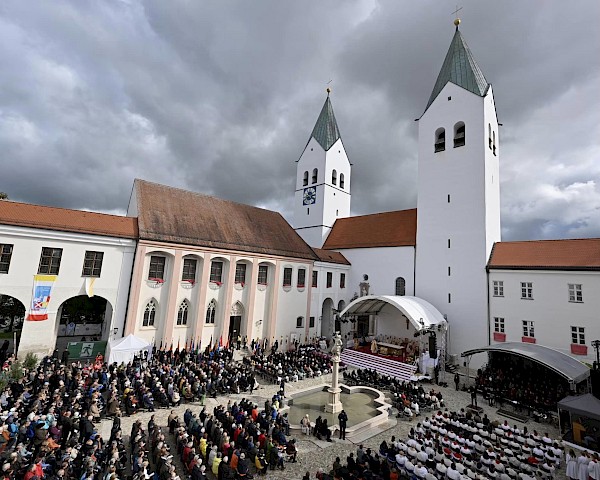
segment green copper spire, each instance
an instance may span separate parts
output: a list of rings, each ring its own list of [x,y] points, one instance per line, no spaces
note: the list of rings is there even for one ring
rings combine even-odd
[[[488,83],[461,34],[458,28],[458,24],[455,23],[456,27],[456,31],[453,38],[425,110],[427,110],[448,82],[453,83],[471,92],[480,96],[484,96],[488,88]]]
[[[328,151],[339,138],[340,140],[340,134],[335,117],[330,99],[328,95],[312,132],[311,135],[321,145],[325,151]]]

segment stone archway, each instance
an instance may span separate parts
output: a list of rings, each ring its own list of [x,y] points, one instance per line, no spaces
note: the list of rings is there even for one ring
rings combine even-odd
[[[20,337],[20,333],[22,329],[26,311],[24,304],[16,298],[9,295],[0,294],[0,335],[10,342],[13,341],[14,333],[17,332],[17,345]],[[0,343],[4,343],[4,338],[0,342]]]
[[[323,301],[321,316],[321,337],[331,338],[334,332],[335,325],[334,324],[334,304],[332,298],[328,298]]]
[[[68,299],[61,304],[57,312],[57,337],[75,337],[72,341],[79,341],[79,338],[85,337],[88,341],[92,339],[103,340],[107,340],[110,332],[108,331],[110,326],[113,312],[112,305],[104,298],[99,296],[89,297],[86,295],[79,295]]]

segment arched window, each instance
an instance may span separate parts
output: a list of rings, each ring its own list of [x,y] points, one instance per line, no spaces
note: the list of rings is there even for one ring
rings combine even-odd
[[[214,324],[215,322],[216,302],[213,298],[209,304],[207,310],[205,323],[210,324]]]
[[[309,177],[309,172],[307,171],[305,171],[303,177],[303,186],[307,186],[308,185]]]
[[[464,122],[459,122],[455,124],[454,129],[454,147],[460,147],[465,145],[465,126]]]
[[[313,184],[317,183],[318,175],[318,170],[319,169],[315,168],[312,173],[312,184]]]
[[[344,174],[342,173],[340,173],[339,180],[339,187],[342,189],[344,189],[345,185],[345,181]]]
[[[178,310],[177,319],[176,324],[179,325],[188,325],[187,324],[189,305],[188,301],[184,299],[181,303]]]
[[[446,150],[445,149],[445,129],[443,128],[438,128],[435,133],[435,137],[434,152],[438,152]]]
[[[332,185],[337,185],[337,170],[334,169],[332,172]]]
[[[156,304],[155,300],[150,300],[147,304],[144,311],[143,320],[142,326],[147,327],[154,326],[155,321],[156,309]]]
[[[493,154],[496,155],[496,139],[495,130],[493,133]]]
[[[492,148],[492,134],[491,123],[489,123],[488,126],[488,146],[491,151]]]
[[[405,296],[405,279],[402,277],[398,277],[395,281],[395,295],[400,296]]]

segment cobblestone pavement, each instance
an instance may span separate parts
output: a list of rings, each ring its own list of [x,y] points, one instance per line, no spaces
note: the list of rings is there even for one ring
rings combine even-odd
[[[298,459],[297,463],[286,463],[285,471],[270,471],[265,478],[272,480],[280,480],[301,479],[308,470],[312,478],[319,467],[329,471],[338,455],[343,463],[350,452],[356,452],[357,446],[346,440],[339,440],[334,435],[332,443],[320,441],[314,437],[292,432],[291,437],[297,439]],[[207,410],[211,411],[218,404],[227,404],[228,400],[238,401],[244,398],[250,399],[261,406],[265,400],[272,397],[278,389],[277,385],[261,384],[260,388],[254,391],[253,395],[238,394],[227,397],[221,396],[216,399],[206,399]],[[365,447],[377,451],[382,440],[389,441],[393,434],[398,438],[406,438],[411,426],[416,425],[416,421],[399,420],[395,426],[362,442]],[[452,387],[447,388],[434,386],[436,390],[441,390],[447,407],[451,410],[458,410],[470,403],[470,396],[468,392],[457,391]],[[331,382],[331,374],[324,376],[286,384],[286,394],[315,385],[324,384]],[[540,424],[531,420],[526,424],[507,419],[511,425],[516,424],[521,428],[526,425],[529,431],[547,432],[553,438],[559,438],[558,429],[548,424]],[[145,429],[151,413],[142,412],[131,417],[123,417],[122,422],[122,429],[127,442],[133,421],[141,419]],[[171,445],[172,451],[175,451],[174,437],[168,434],[167,419],[171,409],[161,409],[154,412],[157,425],[163,428]],[[490,407],[479,395],[479,404],[491,420],[497,419],[503,421],[507,418],[498,416],[496,408]],[[202,408],[199,403],[188,403],[175,408],[181,419],[187,407],[199,413]],[[562,480],[566,479],[564,466],[554,474],[556,479]],[[111,421],[103,420],[102,430],[110,432]],[[178,463],[179,473],[182,479],[188,478],[183,474],[183,465]],[[427,389],[431,386],[423,385]]]

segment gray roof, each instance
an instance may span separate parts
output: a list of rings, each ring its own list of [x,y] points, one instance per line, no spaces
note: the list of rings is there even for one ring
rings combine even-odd
[[[571,356],[547,347],[535,344],[515,342],[508,342],[506,343],[500,343],[466,351],[460,355],[464,357],[483,352],[499,352],[511,354],[526,358],[543,365],[573,383],[578,383],[590,376],[590,369],[584,364]]]
[[[340,140],[340,134],[335,117],[329,95],[326,100],[311,134],[311,138],[314,138],[322,146],[325,151],[328,151],[339,138]]]
[[[578,396],[569,396],[562,399],[558,404],[559,410],[566,410],[575,414],[593,418],[600,421],[600,400],[590,393]]]
[[[488,88],[488,83],[484,76],[468,46],[457,28],[439,74],[425,110],[427,110],[448,82],[453,83],[471,92],[480,96],[484,96]]]

